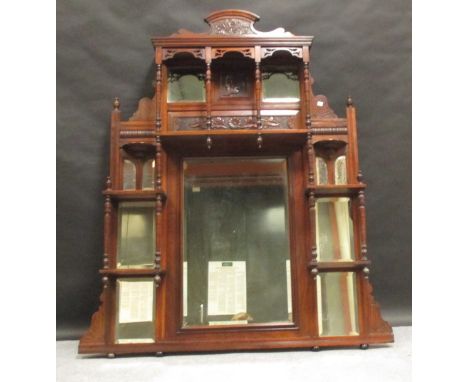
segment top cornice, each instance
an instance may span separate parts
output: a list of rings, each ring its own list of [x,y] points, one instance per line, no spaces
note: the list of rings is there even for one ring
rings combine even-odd
[[[296,36],[282,28],[278,28],[274,30],[266,32],[259,31],[255,29],[254,24],[261,18],[254,13],[242,10],[231,9],[213,12],[204,19],[211,29],[207,32],[201,33],[196,33],[183,29],[169,36],[152,38],[153,46],[186,44],[192,45],[196,39],[198,43],[204,44],[212,42],[215,46],[219,40],[222,45],[229,41],[233,44],[246,43],[249,39],[250,42],[261,41],[270,41],[310,45],[313,38],[312,36]]]

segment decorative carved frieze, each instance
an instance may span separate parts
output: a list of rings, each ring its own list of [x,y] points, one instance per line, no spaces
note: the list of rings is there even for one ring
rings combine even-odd
[[[254,58],[254,48],[215,48],[217,49],[213,49],[213,58],[220,58],[229,52],[236,52],[240,53],[244,56],[250,58]]]
[[[178,81],[182,76],[186,75],[188,74],[182,73],[172,72],[168,74],[168,82],[171,83]],[[190,75],[192,75],[196,77],[199,81],[204,81],[205,79],[205,74],[203,73],[190,73]]]
[[[284,30],[284,28],[278,28],[272,31],[266,32],[262,32],[255,29],[254,24],[256,22],[260,19],[259,16],[247,11],[237,10],[226,10],[214,12],[208,16],[205,20],[210,26],[209,34],[213,35],[228,36],[237,36],[256,35],[278,37],[286,37],[293,36],[293,34]],[[179,32],[179,34],[193,34],[192,32],[185,30]]]
[[[269,47],[267,48],[262,48],[261,51],[261,55],[262,59],[272,56],[275,53],[281,51],[289,52],[291,55],[300,58],[304,57],[303,56],[303,52],[301,48],[294,48],[274,47]]]
[[[173,118],[172,125],[172,130],[180,131],[193,130],[199,130],[206,129],[206,118],[204,117],[175,117],[177,118]]]
[[[270,78],[271,76],[275,74],[280,73],[284,75],[290,80],[298,81],[299,79],[298,74],[294,72],[287,72],[281,71],[275,72],[272,71],[268,72],[263,72],[262,75],[262,80],[266,80]]]
[[[347,133],[347,128],[345,127],[327,127],[323,128],[312,128],[311,130],[314,135],[346,135]]]
[[[266,117],[262,117],[262,128],[265,129],[293,129],[297,128],[296,123],[296,116],[264,116]]]
[[[256,122],[254,117],[250,116],[237,116],[231,117],[220,116],[212,118],[212,129],[228,129],[232,130],[245,129],[256,129]]]
[[[154,131],[144,130],[121,130],[119,136],[120,134],[120,138],[138,138],[149,137],[151,138],[156,136],[155,132]]]
[[[166,48],[168,49],[163,49],[163,60],[166,60],[174,57],[176,54],[181,53],[188,53],[192,55],[196,58],[203,59],[205,59],[205,49],[203,48],[196,48],[192,49],[188,48]]]
[[[226,35],[243,35],[254,34],[252,27],[252,22],[240,19],[241,18],[228,18],[215,21],[210,24],[211,30],[211,34]]]
[[[239,130],[246,129],[248,130],[257,129],[257,122],[255,116],[217,116],[211,118],[211,129],[216,130]],[[262,125],[262,129],[293,129],[297,128],[296,124],[297,119],[296,116],[263,116],[261,119]],[[206,130],[207,128],[206,117],[175,117],[173,123],[173,130],[181,131],[188,130]]]

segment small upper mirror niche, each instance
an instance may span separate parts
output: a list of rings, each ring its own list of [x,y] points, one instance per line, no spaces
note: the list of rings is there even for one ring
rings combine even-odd
[[[154,189],[154,180],[155,164],[155,160],[151,158],[150,159],[146,159],[143,163],[142,170],[142,189],[145,190],[150,190]]]
[[[183,316],[184,326],[202,326],[241,325],[265,323],[288,323],[292,322],[291,272],[289,238],[287,160],[282,158],[223,157],[219,158],[186,158],[183,163],[183,193],[184,197],[183,248]]]
[[[172,71],[169,73],[168,84],[168,102],[205,102],[205,92],[204,75],[200,73],[185,73],[176,71]]]
[[[127,144],[122,147],[123,151],[122,168],[122,189],[127,191],[138,190],[154,190],[155,154],[155,148],[152,144],[142,143],[133,143],[131,144]]]
[[[322,141],[315,143],[314,147],[315,149],[316,185],[329,185],[333,184],[338,185],[343,185],[348,184],[346,156],[346,142],[333,140],[329,141]]]
[[[205,77],[206,67],[203,60],[196,59],[191,55],[187,53],[179,53],[173,58],[166,61],[167,73],[167,102],[170,103],[197,102],[205,102],[206,98],[205,91]]]
[[[291,72],[268,72],[262,74],[262,96],[264,102],[298,102],[300,99],[300,88],[297,73]]]
[[[284,103],[296,103],[300,101],[299,61],[296,57],[292,57],[289,53],[282,51],[278,51],[271,57],[265,59],[262,63],[262,102],[273,103],[277,102]]]
[[[128,159],[124,159],[123,162],[123,181],[122,188],[125,190],[135,190],[136,188],[136,172],[137,172],[135,163],[132,160]]]

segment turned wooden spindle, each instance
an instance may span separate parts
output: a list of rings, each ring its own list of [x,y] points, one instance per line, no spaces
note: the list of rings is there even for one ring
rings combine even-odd
[[[366,222],[365,199],[364,191],[360,190],[358,194],[359,208],[359,215],[360,225],[359,223],[360,230],[359,228],[361,251],[361,260],[368,260],[367,255],[367,241]]]

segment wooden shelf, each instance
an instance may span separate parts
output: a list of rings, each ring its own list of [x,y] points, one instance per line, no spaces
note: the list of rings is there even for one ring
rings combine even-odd
[[[216,155],[220,154],[229,155],[241,152],[247,155],[258,155],[263,153],[272,155],[274,153],[278,154],[278,151],[288,152],[302,146],[306,143],[307,135],[307,130],[301,129],[253,130],[216,130],[164,132],[161,133],[161,142],[166,149],[188,153],[195,153],[199,155],[203,152],[212,155]],[[262,141],[261,148],[258,147],[257,137],[261,133]],[[207,142],[209,136],[211,140],[211,149],[208,149]]]
[[[319,197],[320,196],[334,196],[354,194],[366,188],[366,184],[362,183],[357,184],[335,185],[324,185],[309,187],[306,188],[306,194],[313,192],[315,196]]]
[[[164,275],[165,271],[158,271],[153,268],[120,268],[116,269],[115,268],[111,269],[102,269],[98,272],[103,275],[120,276],[134,277],[141,276],[154,276],[158,274],[160,275]]]
[[[112,199],[119,200],[150,200],[148,201],[156,200],[158,195],[162,196],[163,201],[166,200],[166,194],[164,191],[146,190],[105,190],[102,194],[111,196]]]
[[[293,136],[297,134],[305,136],[307,134],[307,130],[303,129],[260,129],[262,130],[254,129],[215,129],[209,130],[203,129],[205,130],[195,130],[173,131],[169,131],[161,132],[161,137],[171,137],[194,136],[199,136],[203,137],[212,136],[227,136],[256,135],[259,133],[266,136],[273,135],[282,135],[284,140],[284,133]]]
[[[317,269],[320,271],[343,271],[358,270],[370,265],[372,263],[368,260],[358,260],[354,261],[339,261],[325,262],[319,261],[317,264]]]

